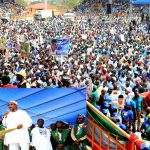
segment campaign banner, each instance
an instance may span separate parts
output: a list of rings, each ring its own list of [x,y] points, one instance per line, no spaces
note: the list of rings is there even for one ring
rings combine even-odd
[[[52,54],[55,55],[68,55],[69,49],[70,40],[68,39],[54,39],[51,41],[52,45],[51,46],[52,50]]]
[[[20,46],[21,45],[23,50],[24,50],[26,54],[29,54],[30,52],[30,43],[28,42],[20,42]]]

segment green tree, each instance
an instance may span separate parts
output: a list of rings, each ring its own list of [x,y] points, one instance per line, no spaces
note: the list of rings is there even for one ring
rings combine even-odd
[[[15,0],[15,2],[25,7],[27,6],[27,2],[24,0]]]
[[[83,0],[64,0],[64,2],[67,8],[70,9],[71,9],[80,4]]]

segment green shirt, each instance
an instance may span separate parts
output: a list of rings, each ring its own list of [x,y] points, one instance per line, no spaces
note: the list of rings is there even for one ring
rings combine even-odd
[[[96,91],[92,92],[92,93],[90,97],[92,99],[92,103],[95,107],[97,104],[95,103],[99,100],[98,93],[99,92]]]
[[[56,130],[51,132],[51,135],[56,142],[60,144],[64,144],[68,136],[69,132],[69,130],[65,130],[65,129],[61,132],[57,131],[59,130],[57,128]],[[63,150],[67,150],[67,149],[66,145],[63,149]],[[56,150],[58,150],[57,147]]]
[[[137,99],[135,98],[132,99],[130,103],[131,103],[132,108],[135,108],[137,112],[138,111],[141,111],[142,109],[142,105],[143,99],[140,95]]]
[[[86,129],[84,128],[84,124],[82,127],[77,124],[75,125],[74,125],[73,129],[73,133],[75,137],[77,140],[80,139],[86,135]],[[72,143],[71,150],[86,150],[87,141],[85,140],[81,141],[80,142],[80,147],[78,147],[75,143],[75,142]]]

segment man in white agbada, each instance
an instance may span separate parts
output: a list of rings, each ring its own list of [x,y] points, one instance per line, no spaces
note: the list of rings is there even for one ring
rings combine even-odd
[[[6,129],[8,129],[17,128],[17,129],[11,132],[6,134],[5,137],[5,144],[9,146],[9,150],[20,150],[21,147],[21,150],[29,150],[29,145],[30,141],[29,137],[28,128],[32,125],[32,121],[29,115],[23,110],[18,110],[18,105],[16,101],[10,101],[8,105],[10,111],[6,111],[4,115],[4,118],[2,122],[5,127],[6,125]]]
[[[38,119],[37,124],[38,126],[34,128],[31,132],[32,140],[31,145],[34,147],[31,149],[40,150],[53,150],[52,147],[50,140],[50,131],[46,128],[43,127],[44,123],[44,120],[42,119]]]

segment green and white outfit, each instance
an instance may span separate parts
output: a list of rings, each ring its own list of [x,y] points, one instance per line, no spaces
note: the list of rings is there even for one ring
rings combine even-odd
[[[78,124],[74,125],[73,129],[72,127],[71,136],[73,141],[74,141],[71,147],[71,150],[86,150],[86,132],[85,125],[83,122],[82,124]],[[80,139],[80,143],[79,148],[75,143],[75,141]]]
[[[58,145],[59,144],[64,144],[65,143],[67,138],[69,134],[69,130],[67,130],[63,129],[62,132],[59,132],[57,128],[56,130],[51,132],[51,135]],[[64,146],[63,150],[68,150],[68,147],[66,146]],[[58,150],[58,148],[55,149]]]

